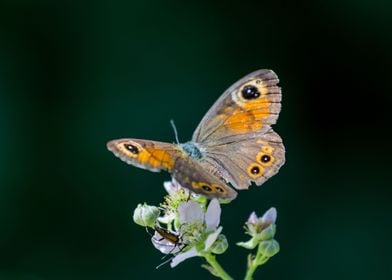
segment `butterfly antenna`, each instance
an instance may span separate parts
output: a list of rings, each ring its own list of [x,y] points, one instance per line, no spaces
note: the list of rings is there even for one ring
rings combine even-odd
[[[170,120],[170,123],[173,129],[175,135],[175,139],[178,145],[179,144],[180,144],[178,137],[178,133],[175,125],[174,120]]]

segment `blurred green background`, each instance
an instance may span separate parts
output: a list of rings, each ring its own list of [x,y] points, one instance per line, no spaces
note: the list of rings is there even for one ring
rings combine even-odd
[[[278,209],[278,238],[282,251],[256,274],[256,279],[392,279],[391,256],[392,219],[390,121],[392,62],[392,13],[387,1],[156,1],[1,1],[0,5],[0,279],[167,279],[178,276],[188,279],[213,278],[200,267],[201,259],[191,259],[173,270],[167,265],[155,271],[162,255],[153,248],[144,229],[132,223],[131,213],[139,202],[158,204],[165,193],[161,183],[171,177],[165,173],[152,173],[126,165],[106,150],[105,144],[110,139],[124,137],[142,138],[173,142],[174,138],[169,120],[174,118],[182,141],[189,140],[201,117],[225,89],[242,76],[259,68],[271,68],[279,75],[283,92],[282,112],[275,130],[283,137],[287,150],[287,163],[278,174],[261,187],[242,192],[234,202],[223,208],[222,225],[231,245],[226,254],[220,257],[221,263],[237,279],[241,279],[245,270],[246,251],[233,244],[246,239],[241,226],[253,209],[260,214],[273,205]]]

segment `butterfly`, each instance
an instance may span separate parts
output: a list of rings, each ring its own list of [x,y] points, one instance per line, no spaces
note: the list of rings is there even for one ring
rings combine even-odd
[[[200,194],[210,199],[214,198],[231,200],[237,197],[237,193],[232,187],[238,190],[248,189],[253,181],[256,185],[260,185],[277,173],[285,161],[285,149],[280,136],[272,130],[271,125],[276,123],[281,107],[281,89],[278,85],[279,79],[273,71],[263,69],[251,73],[240,79],[226,90],[207,112],[194,132],[191,141],[181,144],[176,144],[140,139],[116,139],[107,143],[107,148],[122,160],[129,164],[152,171],[166,170],[183,187],[195,193]]]

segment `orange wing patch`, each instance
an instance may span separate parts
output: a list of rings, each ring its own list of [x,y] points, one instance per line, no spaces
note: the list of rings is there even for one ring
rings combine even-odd
[[[263,125],[263,118],[270,116],[271,114],[269,107],[272,103],[267,100],[268,99],[262,98],[245,104],[240,107],[237,107],[227,119],[225,122],[226,127],[235,132],[242,133],[251,132],[260,130]]]
[[[255,132],[261,130],[263,126],[271,124],[271,118],[273,118],[280,112],[280,88],[274,85],[270,85],[260,79],[252,80],[245,84],[236,91],[231,94],[233,104],[231,112],[226,111],[227,115],[229,115],[223,125],[233,132],[240,133]]]
[[[170,153],[164,150],[155,149],[151,149],[148,151],[145,150],[146,153],[149,153],[149,157],[147,159],[147,163],[153,167],[154,168],[162,168],[166,170],[171,170],[174,165],[174,159],[170,154]]]
[[[142,140],[127,139],[111,140],[107,145],[108,149],[121,159],[129,164],[135,165],[135,166],[148,169],[155,171],[162,169],[166,170],[170,172],[173,168],[174,164],[176,158],[181,155],[181,152],[175,145],[158,142]]]

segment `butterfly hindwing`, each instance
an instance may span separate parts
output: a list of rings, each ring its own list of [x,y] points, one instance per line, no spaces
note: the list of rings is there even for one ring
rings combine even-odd
[[[252,181],[257,185],[261,185],[268,179],[277,173],[285,161],[285,151],[281,139],[278,134],[270,130],[269,132],[245,139],[224,144],[206,147],[205,152],[205,160],[201,162],[204,168],[218,174],[237,189],[247,189]]]
[[[229,199],[231,200],[235,198],[237,194],[234,190],[226,185],[224,181],[207,170],[196,160],[188,156],[177,159],[173,170],[173,176],[176,181],[183,187],[188,189],[195,193],[200,194],[208,198],[216,198]]]

